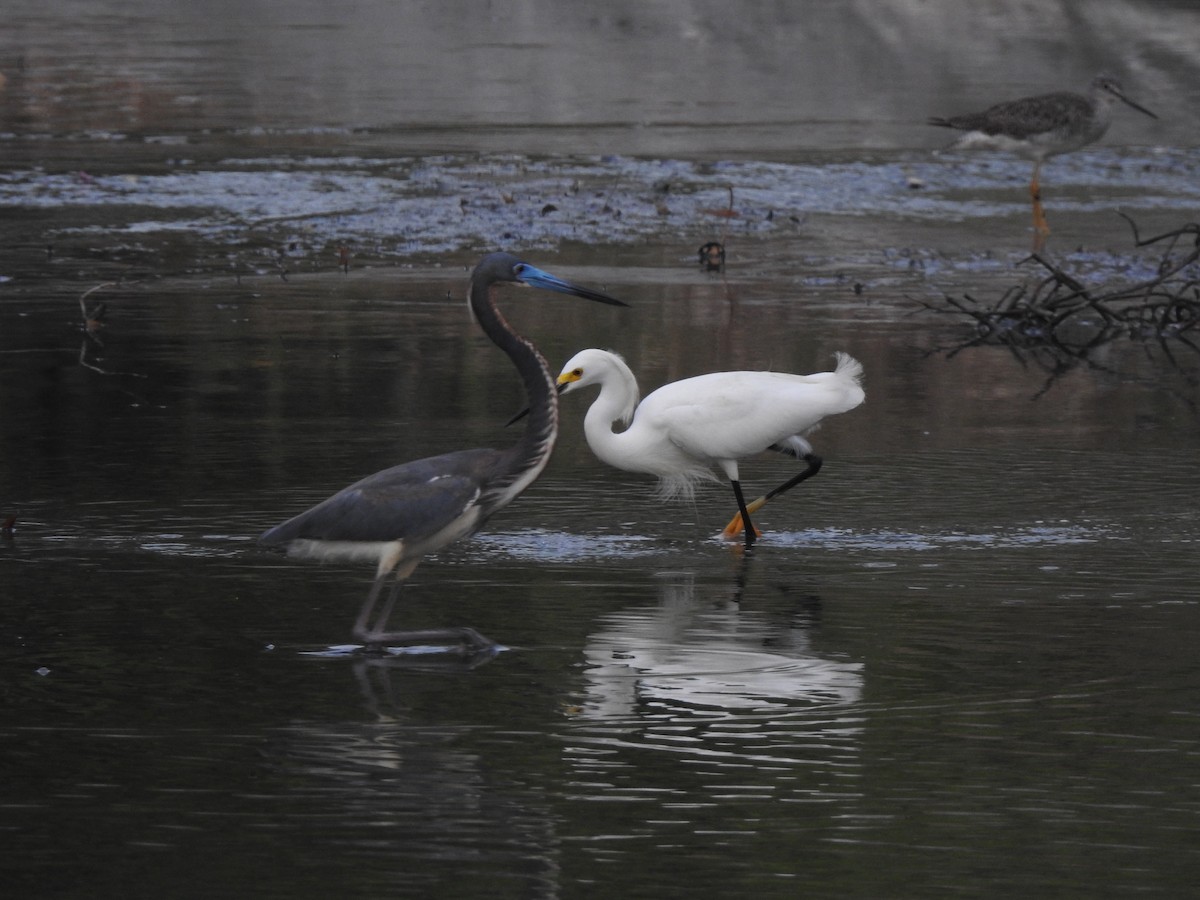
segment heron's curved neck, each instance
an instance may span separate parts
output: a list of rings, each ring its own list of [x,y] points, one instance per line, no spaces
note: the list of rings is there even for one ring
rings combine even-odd
[[[515,332],[503,317],[495,304],[495,285],[486,285],[472,282],[469,294],[469,305],[483,331],[511,359],[523,382],[530,411],[525,432],[515,450],[518,457],[525,465],[512,476],[514,481],[532,470],[535,477],[547,463],[556,439],[558,427],[558,399],[553,377],[544,359],[531,342]]]

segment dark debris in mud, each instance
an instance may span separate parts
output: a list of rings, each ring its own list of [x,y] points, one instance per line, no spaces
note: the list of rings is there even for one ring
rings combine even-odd
[[[975,337],[954,346],[938,348],[949,357],[978,346],[1003,346],[1025,366],[1039,368],[1047,373],[1047,380],[1036,396],[1043,395],[1068,372],[1082,366],[1118,377],[1133,377],[1114,368],[1102,349],[1120,341],[1142,347],[1147,357],[1183,376],[1187,385],[1179,397],[1196,410],[1195,388],[1200,382],[1200,224],[1194,223],[1144,239],[1133,219],[1121,214],[1130,223],[1136,248],[1154,247],[1160,253],[1152,266],[1131,264],[1127,270],[1143,272],[1142,277],[1115,284],[1087,284],[1084,275],[1071,274],[1061,265],[1036,252],[1025,261],[1038,267],[1037,275],[1009,288],[1000,298],[988,304],[966,294],[959,298],[946,296],[939,302],[917,301],[928,310],[969,320],[974,325]]]
[[[1037,275],[1012,286],[993,302],[985,302],[965,293],[961,299],[947,295],[939,302],[917,301],[933,312],[963,317],[973,322],[979,335],[967,344],[996,343],[1019,346],[1046,345],[1081,351],[1121,338],[1164,341],[1175,339],[1200,354],[1196,339],[1200,334],[1200,224],[1192,223],[1153,237],[1141,238],[1135,221],[1121,214],[1130,223],[1136,247],[1161,247],[1161,254],[1151,276],[1117,285],[1089,285],[1046,256],[1035,252],[1025,261],[1040,267]]]

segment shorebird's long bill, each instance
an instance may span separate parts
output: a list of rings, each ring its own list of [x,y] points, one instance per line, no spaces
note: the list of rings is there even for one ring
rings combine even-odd
[[[1116,97],[1126,104],[1138,111],[1152,118],[1158,119],[1159,117],[1153,112],[1137,103],[1119,91],[1109,88],[1110,92]]]
[[[629,305],[604,293],[581,286],[560,278],[528,264],[522,264],[514,271],[520,281],[532,287],[568,294],[611,305],[622,306]]]

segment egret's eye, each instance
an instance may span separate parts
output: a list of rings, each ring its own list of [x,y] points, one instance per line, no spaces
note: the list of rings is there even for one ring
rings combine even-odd
[[[577,368],[573,370],[572,375],[577,378],[582,377],[583,373],[583,368]]]

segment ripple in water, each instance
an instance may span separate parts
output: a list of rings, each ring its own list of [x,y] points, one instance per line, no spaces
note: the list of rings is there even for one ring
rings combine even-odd
[[[1010,526],[978,531],[952,530],[932,531],[912,531],[883,529],[868,531],[839,528],[811,529],[800,531],[767,531],[762,538],[762,546],[812,548],[836,551],[922,551],[959,547],[965,549],[1067,546],[1126,539],[1115,526],[1037,522],[1024,526]],[[577,534],[539,529],[527,531],[494,532],[478,535],[471,541],[476,550],[521,559],[561,562],[647,557],[668,552],[668,546],[652,536],[628,534]],[[714,536],[710,543],[728,545],[728,541]]]
[[[491,532],[475,536],[471,541],[474,546],[487,552],[503,554],[514,558],[561,562],[600,559],[644,557],[661,552],[661,547],[652,538],[638,535],[576,534],[538,529],[528,531],[506,532]]]
[[[954,547],[969,549],[1078,545],[1121,538],[1116,529],[1108,526],[1087,526],[1068,524],[1036,523],[1032,525],[1003,528],[985,531],[945,531],[915,532],[896,530],[858,531],[838,528],[807,530],[799,532],[769,532],[763,537],[770,545],[814,547],[831,550],[904,550],[921,551]]]

